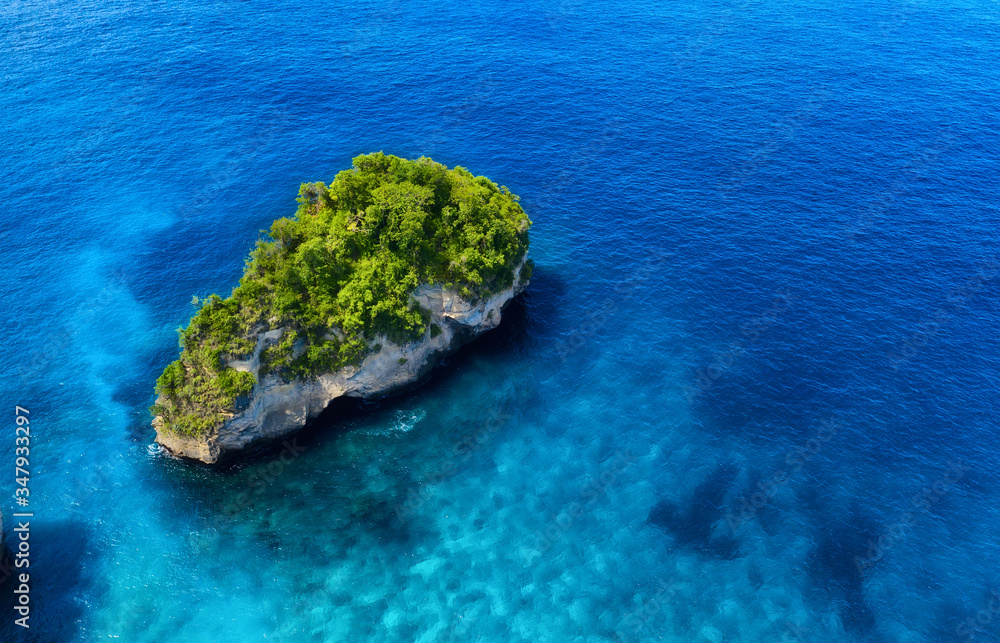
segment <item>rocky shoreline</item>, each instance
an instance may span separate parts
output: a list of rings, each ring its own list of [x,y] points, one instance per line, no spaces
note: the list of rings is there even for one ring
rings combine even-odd
[[[500,292],[475,302],[467,301],[454,290],[446,289],[439,285],[420,285],[410,296],[432,315],[423,338],[400,346],[380,336],[371,342],[371,346],[381,345],[380,349],[368,354],[360,365],[346,367],[310,380],[286,381],[276,374],[259,377],[259,357],[264,348],[279,341],[284,329],[271,330],[258,336],[256,348],[248,360],[230,362],[229,366],[252,374],[256,382],[246,404],[220,426],[203,436],[193,437],[181,435],[165,429],[159,416],[153,420],[157,443],[174,455],[212,464],[255,443],[280,439],[300,429],[317,416],[335,399],[344,396],[372,399],[385,396],[418,382],[443,358],[479,335],[499,325],[503,308],[526,288],[528,280],[521,277],[525,262],[524,257],[514,273],[513,284]]]

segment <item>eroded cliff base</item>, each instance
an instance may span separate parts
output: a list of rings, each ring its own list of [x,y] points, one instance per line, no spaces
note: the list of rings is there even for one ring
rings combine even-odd
[[[413,300],[431,313],[431,320],[423,337],[414,342],[396,344],[383,337],[375,338],[371,344],[379,348],[366,355],[359,365],[346,367],[311,379],[286,380],[275,374],[260,376],[260,354],[269,345],[280,340],[282,329],[274,329],[260,334],[253,354],[247,360],[230,362],[230,367],[252,373],[256,382],[248,399],[243,401],[223,423],[202,435],[192,436],[179,434],[165,428],[161,417],[153,420],[157,442],[173,455],[214,465],[253,446],[280,440],[300,430],[316,417],[334,400],[345,396],[366,399],[376,399],[397,393],[421,382],[440,361],[477,337],[499,325],[503,309],[527,287],[528,281],[521,279],[523,260],[515,273],[514,283],[507,289],[476,302],[465,300],[456,291],[437,286],[422,285],[413,292]]]

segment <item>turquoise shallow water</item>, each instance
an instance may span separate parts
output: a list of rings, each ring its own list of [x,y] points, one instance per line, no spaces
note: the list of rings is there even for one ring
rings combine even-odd
[[[999,638],[997,415],[1000,363],[997,231],[998,8],[995,2],[720,2],[400,3],[120,2],[57,6],[33,0],[0,7],[3,245],[0,400],[32,411],[32,628],[14,626],[11,585],[0,587],[0,641],[587,641],[987,641]],[[378,150],[465,166],[512,188],[532,218],[533,283],[496,329],[448,360],[417,391],[369,405],[338,404],[295,441],[216,470],[178,462],[151,448],[152,382],[177,351],[175,330],[194,313],[190,298],[230,290],[258,231],[292,210],[300,182],[329,179],[358,154]],[[16,482],[0,475],[8,517]],[[2,433],[13,470],[12,412]]]

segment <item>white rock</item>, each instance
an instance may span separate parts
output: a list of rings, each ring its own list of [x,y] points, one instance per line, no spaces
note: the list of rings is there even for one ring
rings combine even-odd
[[[232,361],[229,365],[235,369],[252,373],[257,380],[246,408],[232,416],[219,427],[205,436],[187,437],[165,430],[160,417],[154,418],[153,425],[157,433],[156,441],[175,455],[213,463],[228,453],[238,451],[257,441],[278,439],[295,432],[326,408],[331,401],[342,396],[373,398],[384,396],[419,381],[438,361],[478,335],[499,325],[503,308],[528,285],[520,281],[524,259],[515,271],[512,287],[474,303],[461,297],[458,292],[438,285],[420,285],[412,294],[413,300],[431,312],[431,321],[423,338],[400,346],[381,336],[373,342],[381,344],[381,350],[367,355],[359,366],[349,366],[314,379],[285,382],[275,374],[259,377],[260,355],[264,347],[278,342],[283,332],[280,328],[261,334],[254,352],[248,360]],[[438,325],[442,331],[435,337],[431,337],[431,325]]]

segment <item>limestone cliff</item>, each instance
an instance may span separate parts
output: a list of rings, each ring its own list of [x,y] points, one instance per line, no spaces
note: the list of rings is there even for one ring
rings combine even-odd
[[[259,374],[261,351],[279,341],[284,329],[275,329],[258,335],[256,348],[248,360],[230,362],[228,366],[253,374],[256,381],[247,404],[218,427],[204,436],[188,437],[164,429],[161,418],[155,418],[153,424],[157,434],[156,441],[173,454],[210,463],[256,442],[281,438],[301,428],[338,397],[378,398],[417,382],[442,358],[485,331],[495,328],[500,322],[502,309],[527,286],[527,279],[522,279],[523,259],[515,272],[513,285],[487,298],[471,303],[456,292],[439,286],[421,285],[411,295],[420,306],[431,312],[431,319],[423,338],[400,346],[382,337],[373,339],[371,346],[382,345],[379,350],[369,353],[358,366],[351,366],[307,380],[285,381],[274,373],[261,378]],[[441,329],[439,333],[431,332],[433,325]]]

